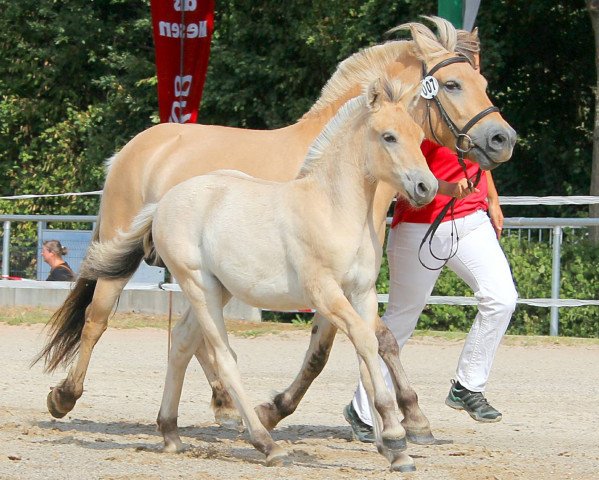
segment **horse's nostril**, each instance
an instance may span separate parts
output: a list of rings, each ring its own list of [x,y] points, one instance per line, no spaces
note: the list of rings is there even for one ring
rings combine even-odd
[[[503,134],[496,134],[492,136],[491,140],[494,145],[499,146],[500,146],[506,143],[507,141],[507,137]]]
[[[427,195],[428,189],[427,185],[423,182],[419,182],[416,187],[417,194],[421,196]]]

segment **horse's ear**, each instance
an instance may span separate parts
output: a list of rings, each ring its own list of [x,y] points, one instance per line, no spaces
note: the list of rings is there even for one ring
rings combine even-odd
[[[368,87],[367,92],[367,103],[371,111],[377,111],[380,107],[383,100],[382,96],[383,92],[380,78],[376,78]]]

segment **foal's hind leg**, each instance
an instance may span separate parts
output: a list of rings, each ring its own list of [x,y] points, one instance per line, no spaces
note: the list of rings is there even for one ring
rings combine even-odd
[[[117,299],[129,278],[125,278],[116,280],[98,279],[91,304],[86,308],[85,321],[81,336],[81,341],[76,362],[70,369],[66,378],[49,392],[47,399],[47,406],[50,413],[57,418],[62,418],[73,409],[77,401],[82,395],[84,382],[94,346],[107,328],[108,318]]]
[[[418,444],[435,444],[435,439],[431,431],[430,424],[428,420],[420,408],[418,402],[418,396],[410,384],[401,364],[400,357],[400,350],[396,340],[389,328],[377,317],[376,327],[376,332],[379,343],[379,354],[387,366],[395,387],[396,399],[399,407],[403,414],[404,418],[401,423],[406,431],[407,439],[412,442]]]
[[[216,423],[226,428],[237,430],[243,429],[243,424],[241,418],[229,393],[224,386],[219,376],[215,363],[215,359],[211,354],[209,349],[204,340],[203,334],[201,331],[197,333],[201,338],[199,345],[195,352],[196,357],[201,366],[212,389],[211,409],[213,410]],[[231,350],[234,357],[234,352]]]
[[[256,412],[262,423],[268,430],[272,430],[282,419],[292,414],[296,409],[311,384],[323,369],[328,359],[335,337],[337,330],[329,321],[317,313],[314,318],[309,348],[306,354],[300,371],[288,388],[274,397],[272,401],[263,403],[255,408]]]
[[[177,426],[178,410],[186,369],[194,353],[203,342],[200,326],[193,316],[189,308],[173,330],[172,339],[162,400],[157,420],[158,429],[162,433],[164,441],[164,451],[171,452],[177,452],[183,450],[183,444],[180,439]]]
[[[243,388],[239,371],[234,357],[228,344],[222,311],[222,287],[218,281],[205,272],[183,270],[173,272],[180,282],[182,288],[192,306],[195,316],[204,336],[204,342],[209,350],[209,355],[214,358],[216,369],[226,389],[232,397],[246,424],[252,445],[267,456],[266,461],[267,465],[277,465],[284,461],[287,455],[285,451],[275,443],[268,432],[263,426],[252,408]],[[165,398],[168,394],[166,390],[171,386],[165,384]],[[189,362],[182,355],[185,365]]]

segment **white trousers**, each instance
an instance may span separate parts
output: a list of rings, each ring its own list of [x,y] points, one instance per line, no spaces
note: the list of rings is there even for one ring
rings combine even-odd
[[[468,389],[477,392],[484,391],[496,352],[509,323],[516,304],[517,294],[508,263],[497,239],[489,218],[484,211],[479,211],[454,221],[459,241],[456,255],[448,261],[447,266],[469,285],[478,301],[478,312],[465,342],[456,370],[455,379]],[[390,273],[390,290],[388,307],[382,319],[396,338],[401,349],[412,334],[440,273],[440,270],[429,270],[420,264],[418,252],[420,244],[430,224],[402,223],[390,230],[387,249]],[[446,257],[453,243],[454,252],[456,247],[455,230],[452,243],[452,221],[446,221],[440,225],[432,241],[432,253],[438,257]],[[364,388],[361,381],[352,402],[359,416],[365,423],[372,425],[370,410]],[[431,256],[427,240],[421,251],[420,258],[428,267],[437,267],[443,263]],[[387,368],[380,360],[388,388],[393,392],[393,385]]]

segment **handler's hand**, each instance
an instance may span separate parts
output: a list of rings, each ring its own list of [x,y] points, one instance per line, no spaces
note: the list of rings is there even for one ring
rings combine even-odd
[[[498,239],[501,237],[504,221],[504,217],[500,206],[498,201],[489,201],[489,216],[497,237]]]
[[[451,196],[458,199],[462,199],[473,193],[479,193],[479,189],[475,187],[468,187],[468,179],[464,178],[459,181],[452,185],[454,185],[453,191]]]

